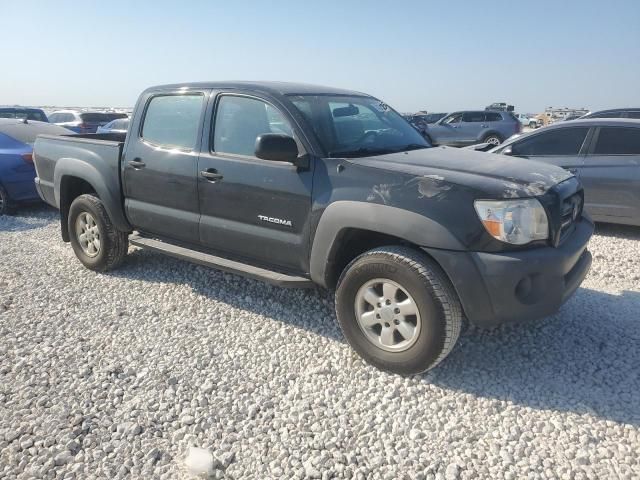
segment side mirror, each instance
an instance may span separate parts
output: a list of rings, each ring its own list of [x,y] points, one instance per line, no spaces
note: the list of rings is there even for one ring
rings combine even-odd
[[[295,140],[290,136],[282,134],[269,133],[260,135],[256,138],[255,147],[255,154],[259,159],[283,162],[295,163],[299,153]]]
[[[511,146],[507,146],[501,153],[504,155],[513,155],[512,147]]]

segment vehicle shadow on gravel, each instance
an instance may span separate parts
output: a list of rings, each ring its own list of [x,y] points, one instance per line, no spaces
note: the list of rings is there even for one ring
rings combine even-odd
[[[619,296],[581,287],[571,300],[555,315],[539,321],[508,325],[492,330],[469,329],[446,361],[440,366],[424,375],[424,380],[442,387],[489,398],[504,400],[537,409],[571,412],[639,426],[640,420],[640,292],[625,291]]]
[[[640,227],[635,226],[615,224],[601,223],[597,223],[596,226],[595,234],[600,236],[634,240],[640,240]]]
[[[468,329],[450,356],[435,369],[420,376],[424,381],[452,390],[498,400],[505,400],[533,408],[585,414],[613,421],[640,425],[640,293],[629,291],[616,295],[583,288],[555,315],[539,321],[508,325],[492,330]],[[281,288],[184,262],[147,251],[137,249],[130,252],[122,268],[108,275],[160,283],[185,284],[208,299],[223,302],[236,308],[247,310],[343,343],[344,339],[335,321],[332,294],[322,291]]]
[[[152,282],[182,285],[187,284],[196,292],[211,300],[223,302],[232,307],[245,310],[310,331],[336,341],[345,342],[335,320],[332,293],[318,289],[306,289],[284,288],[206,267],[190,263],[143,249],[129,250],[124,263],[119,269],[105,273],[108,275]]]

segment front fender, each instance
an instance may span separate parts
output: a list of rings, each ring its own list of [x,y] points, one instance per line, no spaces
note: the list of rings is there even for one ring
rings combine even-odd
[[[320,219],[315,233],[310,256],[310,276],[315,283],[327,287],[329,282],[327,276],[328,262],[335,248],[341,248],[335,243],[343,229],[353,228],[372,231],[395,236],[419,246],[452,250],[464,250],[464,246],[446,227],[431,219],[417,213],[386,205],[355,201],[338,201],[329,205],[324,211]]]

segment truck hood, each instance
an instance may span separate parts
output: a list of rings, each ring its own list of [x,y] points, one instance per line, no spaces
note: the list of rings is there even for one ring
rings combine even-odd
[[[573,176],[562,168],[540,162],[503,155],[479,152],[449,147],[435,147],[370,157],[347,159],[352,163],[364,166],[409,174],[434,180],[440,183],[451,183],[475,189],[494,198],[510,198],[529,197],[542,195],[555,185]]]

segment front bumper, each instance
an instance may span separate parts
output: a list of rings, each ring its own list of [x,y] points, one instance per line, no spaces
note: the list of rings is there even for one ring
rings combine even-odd
[[[594,230],[594,224],[584,216],[572,234],[559,247],[547,247],[513,252],[495,253],[451,251],[427,248],[423,249],[436,260],[446,272],[456,289],[466,316],[470,322],[478,326],[491,327],[507,321],[532,319],[547,316],[557,311],[579,287],[591,267],[591,255],[587,250],[587,244]]]

